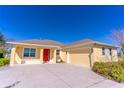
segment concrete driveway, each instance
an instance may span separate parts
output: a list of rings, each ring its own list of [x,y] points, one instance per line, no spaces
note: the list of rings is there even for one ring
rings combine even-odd
[[[80,88],[101,87],[119,87],[123,87],[124,89],[124,85],[110,80],[108,80],[96,74],[89,69],[82,67],[76,66],[69,64],[43,64],[39,65],[23,65],[19,66],[19,65],[13,67],[1,68],[0,71],[0,87],[7,88]]]

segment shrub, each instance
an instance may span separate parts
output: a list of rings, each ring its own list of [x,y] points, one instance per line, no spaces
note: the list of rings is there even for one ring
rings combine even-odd
[[[113,65],[113,68],[112,66],[110,76],[115,80],[120,81],[118,82],[124,81],[124,70],[122,66],[120,65]]]
[[[5,65],[9,64],[10,60],[9,58],[0,58],[0,67]]]
[[[94,64],[92,69],[95,73],[96,72],[106,77],[107,78],[111,78],[109,76],[109,72],[110,72],[108,67],[107,69],[107,65],[103,63],[97,62],[95,63]]]
[[[4,66],[4,62],[0,60],[0,67],[3,66]]]
[[[95,62],[92,69],[93,71],[107,78],[116,80],[116,81],[120,82],[124,82],[124,69],[121,64],[120,64],[116,62],[106,62],[108,63],[100,62],[102,63],[98,62]]]
[[[4,58],[4,63],[5,65],[10,63],[10,59],[8,58]]]
[[[120,65],[124,68],[124,60],[120,60],[122,61],[119,61]]]

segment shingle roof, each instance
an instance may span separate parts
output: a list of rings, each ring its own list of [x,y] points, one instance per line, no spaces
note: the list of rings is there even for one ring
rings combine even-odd
[[[91,43],[95,41],[90,39],[89,39],[86,39],[82,40],[70,43],[64,46],[69,46],[67,47],[80,44],[88,43]]]
[[[23,43],[34,44],[45,45],[49,45],[60,46],[64,46],[66,44],[62,43],[52,40],[38,40],[34,39],[32,40],[25,40],[17,41],[15,42]]]
[[[79,46],[83,44],[96,44],[105,45],[113,47],[118,47],[110,44],[109,44],[96,41],[90,39],[86,39],[78,41],[71,43],[66,44],[52,40],[42,40],[34,39],[32,40],[23,40],[19,41],[9,42],[7,43],[14,44],[21,44],[19,43],[24,44],[34,44],[43,46],[44,45],[48,46],[61,47],[65,48]]]

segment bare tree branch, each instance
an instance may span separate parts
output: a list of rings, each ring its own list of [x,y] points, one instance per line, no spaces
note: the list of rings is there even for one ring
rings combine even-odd
[[[117,29],[112,31],[112,33],[110,37],[117,42],[119,42],[117,43],[121,46],[124,42],[124,28],[120,29]]]
[[[112,35],[111,33],[110,38],[117,42],[119,45],[121,49],[121,51],[123,54],[124,57],[124,28],[120,28],[122,29],[118,29],[112,30]]]

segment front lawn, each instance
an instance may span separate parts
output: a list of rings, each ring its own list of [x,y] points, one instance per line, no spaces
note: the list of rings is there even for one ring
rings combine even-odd
[[[124,82],[124,62],[95,62],[92,68],[93,71],[105,77],[106,78],[114,80],[120,82]]]

